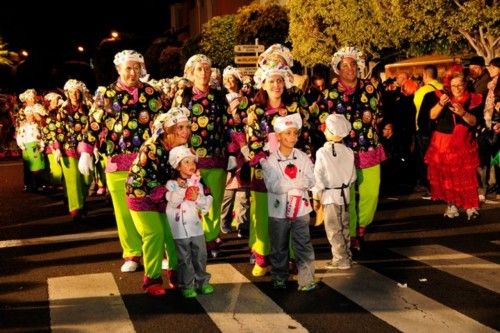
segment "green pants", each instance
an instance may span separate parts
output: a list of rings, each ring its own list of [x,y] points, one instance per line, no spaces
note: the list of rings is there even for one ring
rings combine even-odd
[[[268,203],[267,192],[263,192],[251,191],[250,196],[250,215],[249,224],[250,228],[249,243],[249,248],[258,255],[265,256],[269,255],[270,251],[270,244],[268,226]]]
[[[106,172],[106,181],[112,200],[120,243],[123,251],[123,258],[132,257],[140,257],[142,254],[142,241],[140,235],[136,229],[126,202],[125,185],[126,179],[128,175],[127,171]]]
[[[380,164],[364,169],[357,169],[357,179],[354,188],[350,192],[350,200],[349,209],[350,217],[349,230],[351,236],[356,236],[358,227],[366,228],[373,220],[376,212],[378,201],[380,182]]]
[[[85,177],[79,172],[78,167],[78,160],[74,157],[61,157],[60,162],[62,173],[64,177],[64,181],[66,193],[68,201],[69,211],[71,213],[75,213],[83,208],[85,202],[88,186],[88,181],[89,177]]]
[[[174,240],[165,213],[150,211],[137,211],[129,210],[134,223],[135,227],[142,238],[142,250],[145,275],[151,279],[156,279],[161,277],[162,261],[166,250],[169,263],[169,268],[175,270],[177,267],[177,259]]]
[[[214,168],[210,169],[204,169],[200,170],[200,173],[205,185],[209,187],[213,200],[212,206],[207,214],[203,218],[203,226],[206,242],[214,241],[218,236],[220,231],[221,215],[221,209],[223,196],[225,187],[226,175],[226,171],[219,168]]]
[[[49,180],[51,185],[60,185],[62,182],[62,168],[60,164],[55,160],[54,155],[53,153],[49,153],[48,155],[47,153],[47,157],[49,164],[50,179]]]

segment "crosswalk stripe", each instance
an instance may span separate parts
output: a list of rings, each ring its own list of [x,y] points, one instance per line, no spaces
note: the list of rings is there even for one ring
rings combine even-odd
[[[401,287],[394,281],[372,270],[361,265],[354,265],[350,271],[335,271],[317,274],[325,284],[342,294],[385,322],[404,332],[420,332],[424,333],[433,332],[494,332],[496,331],[460,313],[409,288]],[[316,267],[323,267],[327,261],[316,261]]]
[[[66,242],[71,242],[88,240],[92,240],[112,238],[117,238],[117,233],[116,229],[111,231],[105,231],[71,234],[61,235],[27,239],[19,239],[0,241],[0,249],[5,248],[18,247],[34,245],[42,245],[59,243]]]
[[[303,326],[288,315],[266,295],[255,286],[244,276],[240,273],[230,264],[212,264],[207,267],[208,272],[212,274],[211,282],[216,288],[215,295],[202,295],[196,298],[213,321],[222,332],[308,332]]]
[[[48,285],[50,309],[51,327],[52,332],[120,332],[131,333],[135,331],[112,274],[108,273],[104,273],[48,278]]]
[[[424,245],[422,246],[416,246],[391,248],[392,251],[407,257],[413,260],[419,261],[431,266],[436,269],[440,270],[500,294],[500,265],[494,263],[480,258],[439,245]]]

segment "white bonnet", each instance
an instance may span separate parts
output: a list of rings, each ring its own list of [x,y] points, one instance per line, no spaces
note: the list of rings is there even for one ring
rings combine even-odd
[[[205,63],[209,65],[210,67],[212,66],[212,62],[210,58],[203,54],[197,54],[192,56],[188,59],[188,60],[185,65],[184,72],[184,77],[185,77],[192,81],[192,74],[194,70],[195,65],[198,63]]]
[[[115,54],[115,56],[113,62],[116,66],[123,64],[129,61],[133,61],[138,62],[142,64],[144,64],[144,58],[141,54],[134,50],[124,50]]]
[[[242,77],[238,69],[232,66],[227,66],[223,71],[223,78],[230,76],[234,76],[236,78],[240,81],[242,81]]]
[[[178,146],[169,151],[169,163],[173,168],[177,168],[180,162],[185,158],[190,157],[194,159],[195,161],[199,161],[196,155],[191,151],[191,149],[185,146]]]
[[[365,67],[365,57],[363,53],[354,47],[343,47],[336,52],[332,58],[331,64],[333,69],[336,74],[339,74],[338,67],[339,63],[345,58],[353,58],[356,62],[358,69],[358,74],[362,73]]]
[[[20,94],[19,96],[19,100],[22,102],[26,102],[27,98],[30,96],[36,97],[36,90],[34,89],[27,89],[27,90]]]
[[[164,125],[170,127],[180,122],[187,121],[189,120],[190,112],[185,106],[181,106],[179,107],[173,107],[167,112],[159,115],[155,120],[153,124],[153,134],[157,137],[161,135],[164,131]]]

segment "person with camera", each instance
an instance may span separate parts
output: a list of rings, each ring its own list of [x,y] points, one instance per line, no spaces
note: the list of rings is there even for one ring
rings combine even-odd
[[[435,122],[435,130],[432,134],[428,150],[425,156],[425,161],[428,167],[428,178],[430,185],[432,200],[444,200],[448,204],[444,214],[444,218],[453,219],[459,216],[459,208],[465,209],[468,221],[478,219],[479,213],[478,182],[476,176],[476,170],[479,164],[477,144],[473,136],[473,130],[482,114],[482,99],[480,94],[470,93],[467,89],[465,78],[462,73],[456,73],[451,76],[450,85],[451,93],[447,91],[436,91],[434,98],[435,104],[430,113],[430,119]]]

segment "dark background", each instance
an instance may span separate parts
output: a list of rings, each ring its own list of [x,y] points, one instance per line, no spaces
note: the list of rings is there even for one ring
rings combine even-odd
[[[153,39],[165,33],[170,28],[170,19],[169,6],[174,2],[156,0],[121,3],[117,1],[79,1],[64,5],[56,4],[56,1],[28,2],[17,0],[2,3],[0,11],[0,34],[7,45],[6,49],[13,51],[27,50],[30,56],[16,69],[14,83],[6,82],[10,89],[20,91],[29,87],[39,87],[49,89],[62,84],[69,77],[76,77],[88,82],[89,88],[95,88],[96,82],[89,70],[85,66],[93,68],[93,63],[101,61],[99,58],[104,40],[110,37],[111,30],[119,32],[122,39],[115,48],[136,48],[143,53]],[[80,44],[85,50],[82,54],[76,50]],[[105,53],[108,58],[114,50]],[[104,48],[109,48],[109,41]]]

